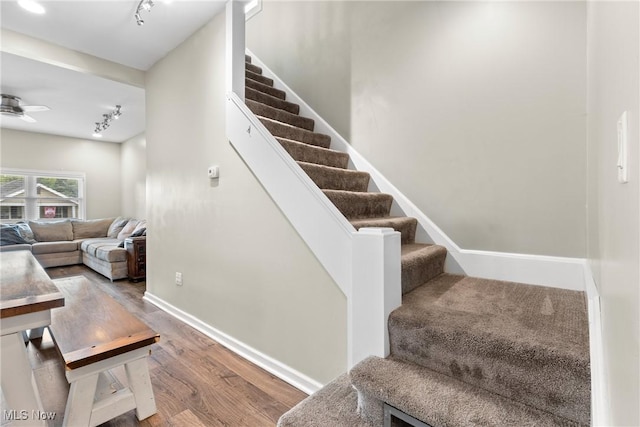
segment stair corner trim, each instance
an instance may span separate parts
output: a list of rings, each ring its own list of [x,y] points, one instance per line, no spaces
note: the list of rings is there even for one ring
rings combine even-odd
[[[585,290],[587,298],[589,329],[590,359],[591,377],[591,421],[593,426],[606,426],[611,425],[611,418],[609,410],[609,403],[607,374],[604,362],[604,344],[602,334],[602,327],[600,297],[595,281],[591,267],[588,260],[584,260],[583,265],[584,272]]]
[[[321,389],[324,385],[277,360],[265,354],[243,342],[214,327],[173,305],[146,290],[143,299],[190,326],[237,354],[262,368],[286,382],[306,393],[311,394]]]

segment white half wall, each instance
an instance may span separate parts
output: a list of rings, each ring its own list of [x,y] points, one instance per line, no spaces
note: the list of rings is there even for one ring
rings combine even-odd
[[[298,372],[319,383],[326,383],[347,369],[347,310],[345,297],[225,138],[225,17],[223,12],[148,70],[145,84],[147,115],[146,143],[147,163],[147,289],[150,294],[249,348]],[[214,180],[208,179],[207,170],[210,165],[219,165],[220,177]],[[175,286],[175,272],[183,273],[183,286]]]
[[[121,212],[121,169],[120,144],[80,139],[6,129],[2,128],[0,132],[0,167],[5,168],[27,169],[49,171],[70,172],[82,172],[86,174],[85,186],[86,190],[86,214],[88,219],[119,216]]]

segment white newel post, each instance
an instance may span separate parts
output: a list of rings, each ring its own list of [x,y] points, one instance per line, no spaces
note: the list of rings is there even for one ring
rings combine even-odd
[[[363,228],[354,234],[352,258],[352,290],[349,300],[349,353],[348,358],[349,368],[371,355],[386,357],[389,353],[389,340],[387,322],[390,312],[401,305],[401,261],[400,256],[401,234],[390,228]]]
[[[237,0],[229,0],[226,4],[226,87],[226,93],[233,92],[244,102],[245,97],[245,34],[245,3]]]

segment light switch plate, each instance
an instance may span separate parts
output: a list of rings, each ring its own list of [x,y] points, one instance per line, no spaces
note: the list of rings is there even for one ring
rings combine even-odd
[[[624,111],[618,120],[617,125],[617,147],[618,151],[617,164],[617,178],[620,183],[628,183],[628,122],[627,111]]]

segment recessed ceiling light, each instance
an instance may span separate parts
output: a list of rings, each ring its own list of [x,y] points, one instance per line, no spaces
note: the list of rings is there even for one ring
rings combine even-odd
[[[33,0],[18,0],[18,4],[24,9],[32,13],[39,14],[44,14],[45,12],[45,8],[40,4]]]

